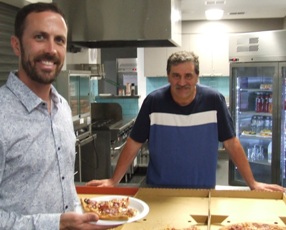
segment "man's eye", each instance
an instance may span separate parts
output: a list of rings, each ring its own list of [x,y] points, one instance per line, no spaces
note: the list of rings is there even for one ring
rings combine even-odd
[[[192,79],[193,75],[189,74],[190,75],[186,75],[186,79],[188,79],[188,80]]]
[[[55,39],[55,41],[59,44],[66,44],[66,40],[63,38],[59,38],[61,37]]]
[[[35,35],[35,39],[39,40],[43,40],[44,38],[44,36],[40,34],[39,35]]]

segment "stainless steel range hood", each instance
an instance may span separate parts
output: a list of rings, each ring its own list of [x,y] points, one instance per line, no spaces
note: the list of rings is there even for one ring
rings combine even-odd
[[[66,15],[69,29],[69,40],[70,44],[91,48],[120,47],[169,47],[181,45],[181,19],[180,0],[52,0],[57,3]]]

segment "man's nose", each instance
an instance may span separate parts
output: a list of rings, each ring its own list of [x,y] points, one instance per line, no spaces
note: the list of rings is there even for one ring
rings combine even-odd
[[[56,45],[54,41],[51,39],[47,41],[45,51],[48,53],[53,55],[57,53]]]
[[[186,81],[187,80],[183,77],[180,77],[178,83],[180,85],[185,85]]]

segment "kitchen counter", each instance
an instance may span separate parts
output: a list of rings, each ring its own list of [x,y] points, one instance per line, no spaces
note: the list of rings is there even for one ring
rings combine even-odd
[[[129,99],[136,98],[140,98],[140,95],[126,96],[127,95],[123,95],[125,96],[121,95],[105,94],[99,94],[99,95],[95,97],[95,99],[98,98],[116,98]]]
[[[122,117],[122,120],[118,121],[115,123],[111,125],[110,124],[110,129],[114,129],[119,128],[124,129],[125,126],[129,126],[131,124],[129,123],[134,123],[136,117],[132,116],[126,116],[126,115]]]
[[[139,188],[131,187],[96,187],[92,186],[76,185],[76,190],[78,194],[99,194],[112,195],[110,194],[119,195],[126,195],[133,196],[137,193]]]
[[[244,190],[248,191],[251,189],[247,186],[237,186],[221,185],[216,185],[215,188],[215,190]]]
[[[138,191],[140,188],[136,186],[132,186],[132,183],[129,187],[127,183],[123,185],[122,184],[117,187],[99,187],[89,186],[85,186],[84,183],[76,183],[76,190],[78,194],[110,194],[129,195],[134,196]],[[223,190],[236,191],[240,191],[244,190],[246,191],[250,191],[249,187],[245,186],[225,186],[217,185],[214,190]],[[155,189],[157,188],[152,188]]]

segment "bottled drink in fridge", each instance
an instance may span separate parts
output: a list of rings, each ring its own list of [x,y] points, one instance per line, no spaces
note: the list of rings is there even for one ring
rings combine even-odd
[[[268,112],[271,113],[272,113],[272,94],[269,94],[268,105]]]
[[[256,130],[256,134],[259,134],[262,130],[264,127],[264,121],[262,116],[258,116],[257,119]]]
[[[269,108],[269,94],[265,94],[264,96],[263,107],[263,112],[268,112]]]
[[[261,94],[259,93],[257,93],[255,107],[255,111],[258,112],[262,112],[263,108],[263,103],[262,99],[263,101]]]
[[[272,142],[270,142],[268,146],[268,163],[271,163],[272,157]]]
[[[271,122],[272,124],[271,117],[267,116],[266,116],[264,122],[264,128],[268,130],[271,130],[272,129],[271,125],[272,127]]]
[[[252,132],[256,132],[257,118],[257,116],[252,116],[251,123],[251,130]]]

